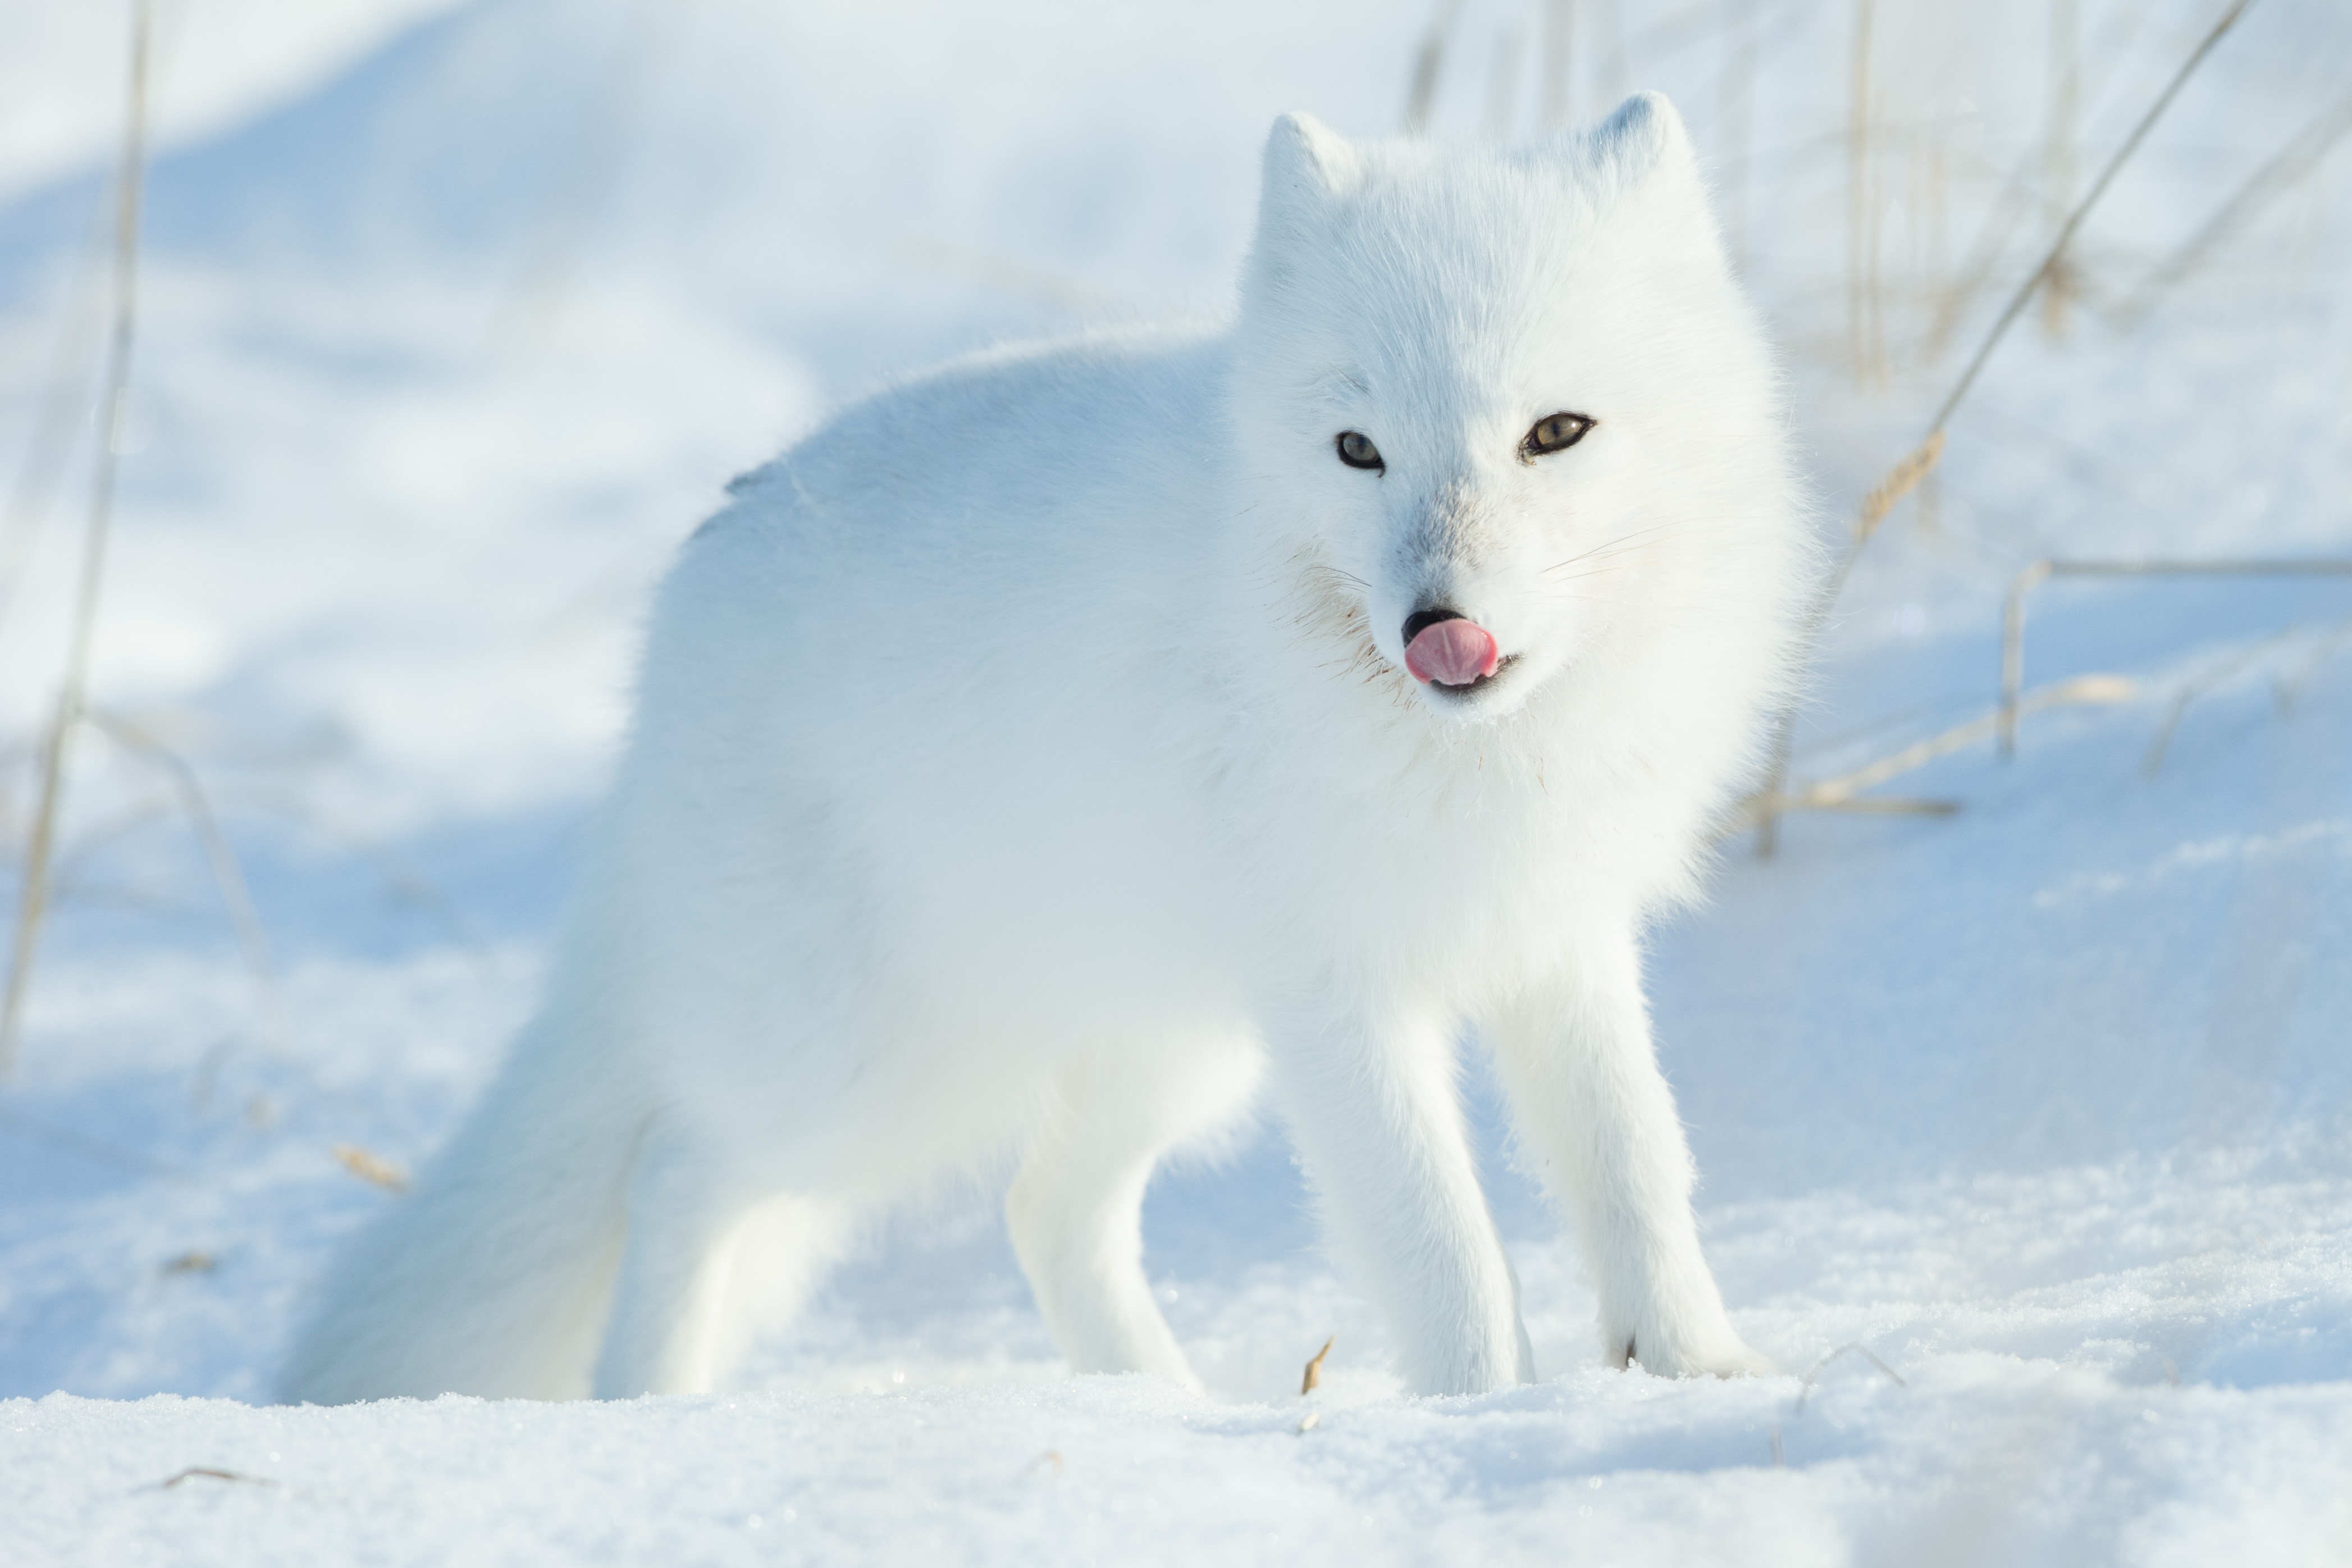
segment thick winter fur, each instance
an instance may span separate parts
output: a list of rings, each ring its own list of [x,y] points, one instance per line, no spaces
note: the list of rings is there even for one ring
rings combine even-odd
[[[1525,1154],[1538,1164],[1598,1286],[1598,1355],[1673,1375],[1754,1369],[1701,1254],[1689,1205],[1694,1166],[1649,1035],[1640,970],[1643,925],[1681,897],[1784,689],[1815,564],[1768,349],[1720,255],[1692,155],[1672,108],[1643,96],[1594,131],[1511,153],[1345,141],[1301,116],[1276,124],[1237,317],[1219,329],[1103,336],[982,355],[859,404],[761,471],[685,547],[653,614],[636,724],[545,1005],[478,1112],[422,1181],[340,1258],[290,1362],[286,1396],[322,1402],[446,1392],[552,1397],[703,1390],[723,1373],[730,1278],[756,1269],[788,1301],[814,1281],[846,1226],[949,1176],[1018,1157],[1006,1215],[1039,1303],[1074,1369],[1192,1375],[1140,1272],[1139,1201],[1157,1160],[1232,1124],[1269,1092],[1318,1192],[1333,1255],[1384,1316],[1409,1385],[1430,1395],[1492,1389],[1537,1375],[1456,1099],[1454,1050],[1466,1027],[1494,1052]],[[1467,696],[1421,685],[1404,669],[1403,622],[1434,606],[1483,624],[1508,662]],[[1598,421],[1579,445],[1526,461],[1519,442],[1536,420],[1567,410]],[[1342,465],[1333,440],[1351,429],[1378,444],[1384,473]]]

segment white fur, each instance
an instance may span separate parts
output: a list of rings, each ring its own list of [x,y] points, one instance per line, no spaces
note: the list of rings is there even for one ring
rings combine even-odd
[[[1040,1305],[1075,1368],[1192,1375],[1141,1276],[1139,1207],[1157,1160],[1235,1124],[1269,1088],[1319,1195],[1334,1257],[1386,1318],[1408,1384],[1431,1395],[1486,1390],[1535,1376],[1511,1272],[1476,1178],[1454,1087],[1454,1045],[1466,1023],[1492,1047],[1525,1152],[1540,1165],[1597,1281],[1601,1356],[1675,1375],[1752,1369],[1696,1243],[1689,1154],[1649,1038],[1639,967],[1643,924],[1691,891],[1706,841],[1784,687],[1815,563],[1768,350],[1721,258],[1691,152],[1671,107],[1644,96],[1593,132],[1512,153],[1348,143],[1300,116],[1280,121],[1267,148],[1260,231],[1229,326],[1087,338],[979,356],[866,401],[757,473],[682,551],[653,615],[636,724],[544,1009],[481,1106],[420,1185],[344,1252],[290,1364],[288,1397],[320,1401],[456,1391],[553,1397],[701,1390],[723,1373],[731,1286],[755,1269],[796,1301],[859,1217],[1015,1153],[1007,1217]],[[1403,671],[1402,623],[1429,602],[1467,613],[1517,661],[1470,701],[1423,688]],[[1599,420],[1581,444],[1528,464],[1516,449],[1534,421],[1564,409]],[[1343,466],[1332,442],[1349,428],[1379,444],[1384,475]]]

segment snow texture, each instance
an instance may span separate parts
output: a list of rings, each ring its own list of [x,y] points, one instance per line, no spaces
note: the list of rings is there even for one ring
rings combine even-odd
[[[1420,5],[1020,10],[490,3],[441,12],[401,0],[217,66],[155,164],[139,375],[94,702],[192,764],[240,854],[273,949],[266,970],[240,947],[152,756],[87,732],[20,1071],[0,1097],[0,1551],[14,1563],[1452,1562],[2276,1564],[2335,1560],[2352,1532],[2352,584],[2323,579],[2053,582],[2031,601],[2028,685],[2097,671],[2132,677],[2134,698],[2028,717],[2013,761],[1977,744],[1876,791],[1959,805],[1956,816],[1799,815],[1769,863],[1730,841],[1711,905],[1655,934],[1650,972],[1660,1042],[1698,1156],[1706,1242],[1740,1333],[1788,1375],[1676,1383],[1591,1365],[1591,1291],[1508,1151],[1474,1043],[1465,1082],[1545,1383],[1471,1400],[1402,1399],[1368,1313],[1323,1264],[1279,1129],[1153,1189],[1146,1262],[1207,1391],[1062,1374],[982,1184],[895,1218],[720,1396],[617,1404],[258,1407],[301,1290],[341,1233],[397,1195],[353,1177],[338,1145],[413,1167],[447,1131],[530,1003],[580,821],[621,721],[636,596],[719,489],[840,397],[971,344],[1161,306],[1221,308],[1248,226],[1256,149],[1275,112],[1305,106],[1354,135],[1390,130],[1428,13]],[[1956,423],[1935,516],[1900,509],[1840,601],[1796,748],[1800,777],[1825,778],[1984,713],[1994,691],[2001,588],[2035,557],[2352,554],[2352,343],[2323,170],[2128,333],[2084,308],[2063,340],[2021,327]],[[0,404],[19,497],[0,518],[0,712],[12,845],[29,802],[26,758],[62,646],[84,448],[37,438],[56,362],[79,410],[103,297],[85,266],[106,195],[100,131],[15,131],[0,235]],[[1843,167],[1786,151],[1841,125],[1848,16],[1792,6],[1765,51],[1739,233],[1790,366],[1828,515],[1841,517],[1917,434],[1951,360],[1858,393],[1843,354]],[[2284,0],[2252,13],[2084,235],[2085,271],[2129,283],[2335,96],[2352,18]],[[2040,135],[2041,77],[1967,54],[1968,29],[2039,40],[2039,7],[1885,8],[1885,101],[1941,106],[1969,159],[2003,171]],[[2084,96],[2084,161],[2116,144],[2210,8],[2084,6],[2103,53]],[[1625,54],[1710,137],[1720,57],[1625,9]],[[1487,48],[1535,13],[1496,4],[1463,13],[1435,128],[1478,134]],[[1323,1387],[1301,1398],[1300,1365],[1336,1331]],[[1993,274],[2032,266],[2021,233]]]

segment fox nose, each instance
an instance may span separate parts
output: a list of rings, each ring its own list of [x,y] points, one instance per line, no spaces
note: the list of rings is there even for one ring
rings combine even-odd
[[[1444,622],[1465,619],[1461,612],[1451,609],[1439,607],[1417,610],[1405,620],[1402,626],[1402,643],[1409,647],[1420,633],[1429,627]]]
[[[1499,647],[1492,634],[1454,610],[1435,608],[1416,612],[1406,619],[1402,629],[1407,669],[1414,678],[1445,687],[1465,687],[1494,673],[1499,664]]]

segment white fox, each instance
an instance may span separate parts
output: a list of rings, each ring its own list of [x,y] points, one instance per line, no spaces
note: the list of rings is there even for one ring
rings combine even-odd
[[[1691,1156],[1650,1039],[1640,971],[1644,925],[1684,898],[1792,671],[1819,564],[1769,349],[1722,257],[1686,135],[1664,99],[1642,95],[1592,131],[1514,152],[1346,141],[1302,115],[1276,124],[1235,318],[1213,328],[1100,334],[974,357],[866,400],[751,475],[682,550],[652,613],[636,720],[542,1007],[479,1107],[407,1197],[343,1250],[290,1357],[285,1396],[325,1403],[391,1396],[622,1396],[709,1389],[740,1337],[725,1301],[751,1272],[788,1301],[806,1293],[856,1220],[955,1174],[1018,1157],[1005,1208],[1019,1259],[1072,1369],[1193,1378],[1141,1271],[1140,1200],[1162,1155],[1234,1126],[1269,1091],[1318,1196],[1334,1260],[1381,1315],[1406,1385],[1431,1396],[1493,1390],[1537,1374],[1456,1097],[1454,1051],[1465,1025],[1492,1050],[1520,1140],[1580,1241],[1598,1293],[1600,1355],[1671,1375],[1763,1368],[1732,1328],[1694,1228]]]

